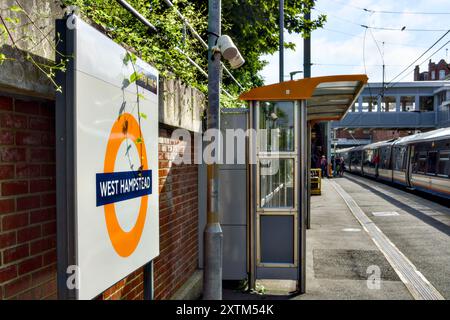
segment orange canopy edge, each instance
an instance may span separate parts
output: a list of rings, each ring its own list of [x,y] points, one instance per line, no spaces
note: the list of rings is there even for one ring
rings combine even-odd
[[[360,82],[362,87],[368,82],[368,77],[364,74],[359,74],[357,75],[341,75],[317,77],[295,80],[275,84],[254,88],[240,95],[239,99],[245,101],[276,101],[299,100],[305,100],[310,98],[313,96],[315,88],[319,85],[324,83],[356,81]]]
[[[346,115],[348,111],[358,98],[368,81],[368,77],[364,74],[358,75],[342,75],[318,77],[289,81],[271,85],[255,88],[241,95],[240,99],[246,101],[260,101],[265,102],[306,100],[307,112],[308,121],[316,122],[325,121],[339,121]]]

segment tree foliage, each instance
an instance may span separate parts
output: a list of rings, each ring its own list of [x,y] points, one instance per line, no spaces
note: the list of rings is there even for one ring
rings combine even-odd
[[[100,28],[115,41],[121,44],[154,66],[166,77],[172,76],[178,78],[192,86],[206,92],[207,80],[204,74],[189,63],[188,57],[203,69],[207,71],[207,51],[195,37],[191,34],[173,8],[169,8],[164,0],[127,0],[132,5],[157,28],[158,33],[151,33],[148,28],[141,23],[114,0],[59,0],[63,7],[75,6],[79,9],[81,16]],[[246,89],[263,84],[263,80],[259,74],[267,62],[262,59],[263,54],[272,54],[278,50],[279,38],[279,0],[222,0],[222,33],[230,35],[240,50],[246,62],[240,69],[232,70],[233,75]],[[317,20],[311,21],[304,20],[304,14],[310,11],[314,4],[314,0],[285,0],[285,27],[287,31],[307,36],[310,31],[322,26],[325,21],[325,16],[319,16]],[[207,40],[208,0],[171,0],[174,5],[198,32],[205,41]],[[0,36],[7,38],[8,32],[18,24],[12,18],[5,18],[0,25]],[[226,73],[223,74],[223,83],[227,90],[236,95],[241,91]],[[9,7],[13,17],[30,17],[19,6]],[[0,64],[10,58],[1,52]],[[48,67],[47,75],[51,78],[54,73],[52,68]],[[294,44],[288,42],[285,47],[294,49]],[[228,100],[232,105],[232,99]]]
[[[196,87],[205,90],[207,81],[204,75],[189,63],[183,52],[205,70],[207,69],[207,52],[195,38],[191,35],[173,9],[169,8],[162,0],[129,0],[128,2],[150,21],[158,30],[158,34],[150,34],[147,27],[143,25],[113,0],[64,0],[65,5],[75,5],[79,7],[83,15],[102,27],[116,41],[134,49],[138,55],[158,68],[165,75],[171,74]],[[247,63],[241,68],[231,72],[245,88],[262,85],[263,81],[259,73],[267,63],[260,58],[264,54],[272,54],[278,50],[279,28],[279,0],[222,0],[222,32],[231,36],[242,53]],[[314,0],[285,0],[285,27],[287,31],[307,35],[310,31],[322,26],[325,21],[325,17],[321,16],[315,21],[305,21],[304,16],[314,5]],[[173,0],[172,2],[204,39],[207,40],[207,24],[208,2],[203,0]],[[225,73],[223,80],[229,91],[237,93],[239,89]],[[293,43],[286,43],[287,48],[294,48]]]

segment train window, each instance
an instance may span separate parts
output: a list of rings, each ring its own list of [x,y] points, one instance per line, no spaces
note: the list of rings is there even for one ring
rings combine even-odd
[[[384,148],[380,148],[380,160],[379,167],[382,169],[390,169],[390,158],[389,147],[382,147]]]
[[[437,172],[436,171],[437,164],[438,154],[437,152],[430,152],[428,153],[427,166],[427,174],[432,175],[436,175]]]
[[[424,174],[426,170],[427,156],[427,152],[419,152],[417,156],[417,163],[416,170],[415,172]]]
[[[393,158],[393,166],[394,170],[399,171],[403,170],[406,166],[404,163],[404,157],[406,148],[404,147],[394,147],[393,150],[394,153]]]
[[[446,177],[450,177],[450,151],[441,151],[440,153],[438,167],[438,175]]]

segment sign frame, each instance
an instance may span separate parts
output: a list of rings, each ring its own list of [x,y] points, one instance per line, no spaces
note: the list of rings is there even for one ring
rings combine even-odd
[[[56,50],[64,55],[56,54],[56,63],[61,63],[63,59],[67,59],[65,72],[57,71],[56,76],[56,83],[61,86],[62,92],[56,92],[56,108],[55,112],[56,130],[56,177],[57,187],[56,192],[57,202],[57,285],[58,299],[69,300],[80,299],[78,256],[77,201],[77,112],[77,68],[75,58],[77,51],[77,22],[82,20],[75,15],[68,15],[61,19],[56,20],[56,28],[55,28],[57,43]],[[138,267],[143,267],[144,273],[144,299],[153,299],[153,263],[151,260]],[[151,183],[158,182],[158,167],[150,169],[155,172],[155,176],[150,178]],[[153,186],[153,193],[158,193],[158,189]],[[147,196],[138,195],[141,199]],[[98,203],[92,205],[99,207]],[[155,101],[159,101],[157,95]],[[148,169],[144,172],[148,174]]]

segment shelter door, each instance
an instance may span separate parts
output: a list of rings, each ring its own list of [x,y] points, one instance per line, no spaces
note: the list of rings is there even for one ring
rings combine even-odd
[[[256,233],[255,245],[256,267],[256,279],[287,279],[298,280],[298,229],[299,219],[298,178],[299,174],[298,143],[298,102],[287,101],[285,102],[258,102],[253,112],[257,131],[256,160],[256,167],[255,174],[256,190],[255,194],[256,200],[254,226]]]

